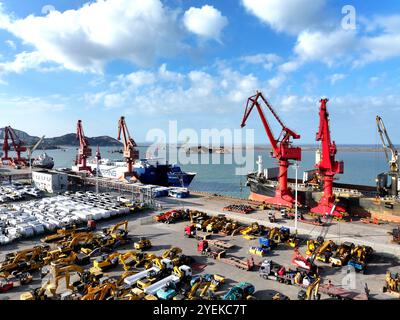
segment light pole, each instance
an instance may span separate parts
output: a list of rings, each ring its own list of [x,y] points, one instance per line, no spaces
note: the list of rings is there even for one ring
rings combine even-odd
[[[295,232],[297,235],[298,213],[298,170],[299,166],[297,162],[296,161],[294,165],[295,173]]]

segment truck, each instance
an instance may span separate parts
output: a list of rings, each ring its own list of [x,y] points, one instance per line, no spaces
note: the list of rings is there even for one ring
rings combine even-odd
[[[200,242],[199,240],[197,247],[197,251],[204,255],[205,255],[214,259],[219,259],[225,256],[226,252],[225,250],[219,247],[215,246],[210,246],[208,241],[206,240],[201,240]]]
[[[168,271],[173,269],[173,264],[171,260],[169,259],[161,259],[160,263],[162,267],[158,266],[154,266],[138,273],[125,278],[124,283],[130,286],[136,285],[137,281],[138,281],[147,277],[153,273],[157,274],[164,270]]]
[[[209,238],[210,238],[211,234],[200,231],[197,231],[196,227],[192,224],[184,227],[184,236],[187,238],[194,238],[198,240],[205,240]]]
[[[260,237],[259,240],[259,247],[266,249],[272,250],[272,249],[276,248],[277,244],[271,239],[264,237]]]
[[[254,267],[254,262],[253,258],[242,259],[232,256],[228,256],[230,257],[225,257],[219,258],[219,261],[236,267],[237,268],[248,271],[252,270]]]
[[[231,288],[223,297],[223,300],[246,300],[251,298],[255,291],[255,287],[251,283],[245,282],[240,282],[240,283]]]
[[[147,287],[143,289],[144,293],[149,294],[155,295],[160,290],[164,289],[164,288],[175,284],[176,285],[184,278],[190,277],[192,274],[192,270],[189,266],[183,265],[178,268],[176,267],[175,266],[174,270],[171,275],[164,278],[159,281],[154,283]]]
[[[296,270],[287,269],[283,266],[274,262],[269,259],[265,259],[261,264],[259,270],[259,276],[263,278],[263,279],[267,279],[277,281],[281,283],[290,284],[290,285],[295,284],[295,278],[298,271]]]

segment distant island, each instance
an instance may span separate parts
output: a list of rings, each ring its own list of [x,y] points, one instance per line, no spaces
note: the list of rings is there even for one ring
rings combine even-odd
[[[66,146],[66,147],[70,146],[79,147],[79,142],[76,137],[77,134],[71,133],[57,137],[45,138],[41,145],[38,149],[44,149],[48,150],[55,149],[59,149]],[[103,147],[106,146],[110,146],[121,147],[122,143],[116,139],[108,136],[99,136],[97,137],[87,137],[90,146],[99,146]],[[40,139],[40,137],[32,136],[25,132],[20,130],[14,129],[15,132],[19,139],[23,141],[24,145],[28,146],[32,146],[36,144]],[[1,143],[3,143],[4,137],[4,128],[0,128],[0,135]]]

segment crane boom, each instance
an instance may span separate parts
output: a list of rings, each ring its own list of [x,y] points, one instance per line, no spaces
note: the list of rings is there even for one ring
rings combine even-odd
[[[382,118],[376,115],[377,129],[381,139],[385,154],[387,160],[389,164],[391,173],[392,172],[399,172],[398,156],[398,152],[391,141],[391,140],[388,134]],[[389,156],[389,151],[391,156],[390,158]]]
[[[82,122],[81,120],[78,120],[77,124],[76,135],[77,139],[79,142],[79,148],[76,161],[76,165],[78,169],[78,171],[87,171],[91,173],[92,173],[92,171],[91,167],[87,165],[87,159],[92,155],[92,151],[89,145],[87,138],[85,137]]]
[[[331,139],[329,124],[329,114],[327,110],[327,102],[330,101],[326,98],[321,98],[320,102],[319,121],[319,129],[316,135],[316,141],[321,141],[321,149],[322,149],[320,161],[315,165],[318,171],[319,175],[323,177],[323,181],[324,185],[323,190],[323,194],[317,206],[311,209],[311,213],[319,214],[325,216],[333,216],[342,219],[345,209],[335,202],[335,197],[333,193],[333,182],[335,174],[342,174],[344,171],[344,166],[343,161],[336,161],[335,156],[337,152],[336,144]]]
[[[133,165],[136,160],[139,159],[139,151],[136,149],[137,145],[133,138],[130,135],[128,128],[126,124],[125,118],[126,117],[122,116],[121,117],[118,124],[118,140],[121,140],[121,134],[122,134],[124,149],[123,155],[127,164],[128,170],[127,174],[132,175],[133,173]]]
[[[378,191],[381,196],[398,196],[399,192],[399,163],[398,152],[394,146],[388,134],[382,118],[378,116],[376,116],[377,129],[381,140],[387,161],[389,165],[389,172],[378,174],[377,179],[376,178],[377,183]]]
[[[282,206],[292,207],[294,203],[294,198],[287,184],[287,171],[289,164],[289,160],[301,161],[301,148],[297,147],[292,147],[291,142],[291,138],[298,139],[301,137],[297,133],[287,127],[277,114],[271,105],[261,92],[257,91],[256,95],[254,95],[248,98],[244,114],[241,125],[242,129],[244,127],[254,107],[257,109],[267,135],[272,147],[272,153],[279,163],[279,182],[275,193],[275,197],[265,199],[266,202]],[[281,132],[278,138],[275,137],[259,102],[261,100],[265,104],[282,128]]]
[[[26,159],[21,156],[21,153],[27,151],[27,147],[23,145],[23,141],[19,138],[11,126],[8,126],[4,128],[4,139],[3,146],[4,156],[2,157],[2,161],[9,161],[13,163],[14,164],[19,164],[26,165]],[[16,154],[16,156],[14,159],[10,157],[9,157],[8,153],[11,149],[8,140],[11,139],[11,142],[14,150]]]

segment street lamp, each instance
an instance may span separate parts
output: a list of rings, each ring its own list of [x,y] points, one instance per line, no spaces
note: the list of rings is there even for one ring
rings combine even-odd
[[[299,167],[298,162],[295,162],[293,166],[295,170],[295,232],[297,235],[298,211],[298,169]]]

